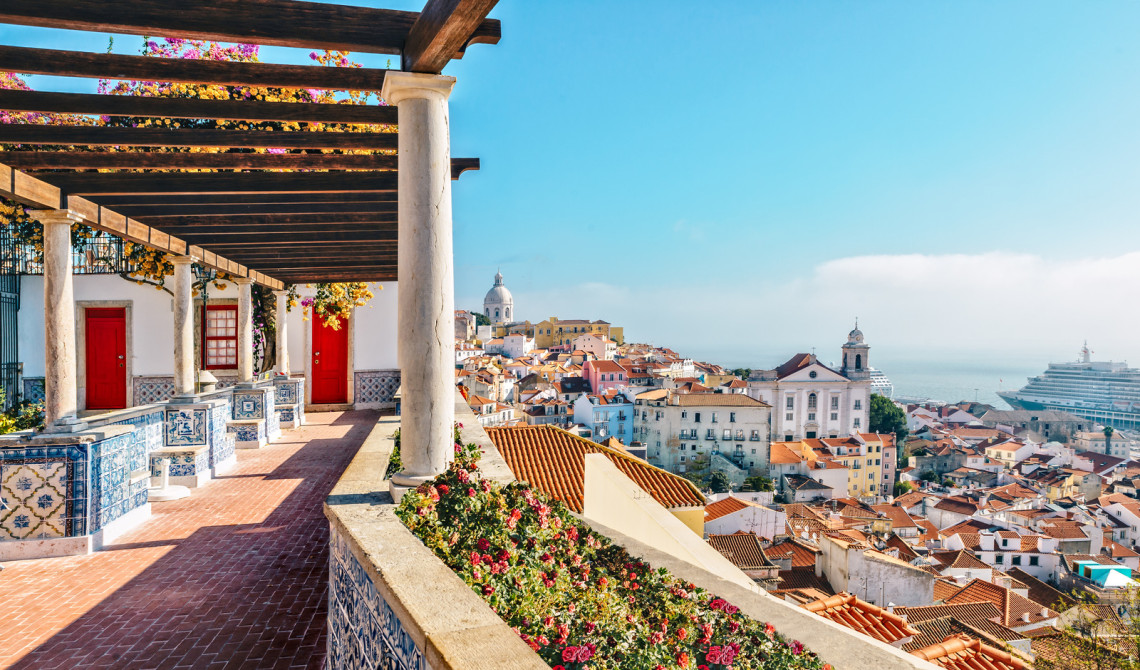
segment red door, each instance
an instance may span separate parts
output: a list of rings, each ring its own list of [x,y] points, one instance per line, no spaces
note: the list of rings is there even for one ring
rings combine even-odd
[[[91,409],[121,409],[126,407],[126,324],[124,308],[89,308],[85,310],[86,316],[85,334],[86,352],[86,408]]]
[[[316,404],[347,403],[348,351],[348,331],[349,325],[345,319],[341,321],[339,329],[334,329],[324,324],[323,318],[314,315],[312,337],[312,382],[311,403]]]

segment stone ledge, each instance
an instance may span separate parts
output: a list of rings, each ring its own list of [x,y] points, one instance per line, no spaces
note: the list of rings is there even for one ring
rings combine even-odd
[[[454,670],[502,668],[549,670],[548,666],[459,577],[416,538],[395,515],[395,509],[384,474],[394,445],[394,433],[400,426],[398,417],[381,417],[326,500],[325,509],[334,536],[339,533],[346,539],[351,550],[418,649],[422,650],[432,670]],[[495,450],[494,456],[505,467]]]
[[[780,634],[799,641],[825,661],[843,670],[940,670],[938,666],[868,636],[862,635],[774,596],[750,590],[599,524],[583,519],[597,532],[606,536],[655,568],[666,568],[675,576],[699,586],[739,607],[743,613],[758,621],[772,623]]]

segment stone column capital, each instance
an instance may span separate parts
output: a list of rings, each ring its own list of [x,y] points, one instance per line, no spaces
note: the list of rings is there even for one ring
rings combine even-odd
[[[382,99],[391,105],[398,105],[403,101],[409,99],[434,99],[447,100],[456,81],[456,77],[421,73],[397,71],[389,71],[385,77],[381,93]]]
[[[274,296],[279,297],[283,297],[288,295],[288,290],[281,289],[283,290],[273,290],[272,292]]]
[[[65,224],[69,225],[83,221],[83,216],[74,210],[66,209],[58,209],[56,210],[34,210],[32,214],[34,218],[44,224],[53,223]]]
[[[169,256],[168,259],[171,263],[177,266],[180,265],[191,264],[197,262],[199,259],[193,256],[186,255],[188,256]]]
[[[254,283],[253,279],[246,277],[237,277],[233,279],[235,284],[240,286],[245,285],[250,285]]]

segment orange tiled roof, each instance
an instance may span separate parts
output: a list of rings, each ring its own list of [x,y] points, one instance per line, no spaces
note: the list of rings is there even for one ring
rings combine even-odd
[[[787,539],[767,547],[766,554],[772,559],[790,558],[792,569],[803,568],[814,568],[820,550],[805,545],[795,539]]]
[[[687,480],[650,465],[623,452],[605,447],[553,426],[544,425],[504,428],[487,428],[486,432],[518,479],[525,481],[563,502],[574,511],[582,512],[583,501],[585,454],[594,453],[605,454],[616,467],[666,508],[704,506],[705,498],[695,486]]]
[[[902,647],[904,651],[911,652],[939,643],[949,635],[964,634],[997,648],[1004,646],[1004,640],[992,636],[977,625],[981,620],[975,620],[971,623],[967,623],[952,616],[947,616],[912,624],[920,633]]]
[[[934,584],[934,588],[933,597],[935,601],[943,601],[955,594],[960,590],[961,586],[953,581],[948,581],[944,579],[937,579]]]
[[[732,496],[729,496],[721,500],[705,505],[705,511],[704,518],[705,522],[711,521],[732,513],[742,510],[755,505],[749,502]]]
[[[892,644],[915,635],[919,632],[908,625],[904,619],[881,608],[863,601],[848,593],[841,593],[831,597],[802,605],[801,607],[853,630],[881,641]]]
[[[780,581],[778,590],[799,589],[811,588],[820,590],[830,595],[834,593],[825,575],[821,576],[816,576],[813,570],[798,570],[794,569],[787,571],[780,570],[778,574]]]
[[[1007,653],[984,644],[979,640],[961,634],[946,637],[942,642],[910,653],[949,670],[1024,670],[1030,667],[1027,664]]]
[[[740,569],[745,570],[775,566],[766,555],[758,537],[751,533],[741,531],[736,533],[723,535],[709,534],[708,541],[710,545]]]
[[[974,620],[993,620],[1002,616],[1001,610],[991,602],[971,602],[967,603],[897,608],[896,613],[905,616],[908,622],[912,624],[940,617],[951,616],[968,623]]]
[[[946,599],[946,604],[957,604],[971,602],[992,602],[1002,613],[1001,623],[1006,626],[1021,625],[1028,623],[1038,623],[1059,615],[1054,611],[999,585],[990,583],[979,579],[974,579],[954,595]]]

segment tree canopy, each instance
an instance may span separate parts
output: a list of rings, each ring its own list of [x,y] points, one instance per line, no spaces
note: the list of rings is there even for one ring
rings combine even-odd
[[[887,397],[877,394],[872,394],[870,399],[869,416],[869,430],[875,433],[892,434],[896,435],[896,444],[900,444],[906,437],[908,433],[906,416],[902,409]]]
[[[725,472],[719,470],[712,473],[709,479],[709,486],[713,493],[724,493],[728,492],[731,486],[731,481]]]

